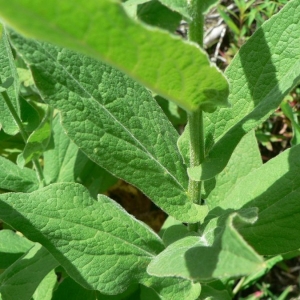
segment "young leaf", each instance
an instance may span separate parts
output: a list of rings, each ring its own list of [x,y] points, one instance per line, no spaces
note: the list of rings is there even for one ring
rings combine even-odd
[[[233,225],[234,218],[239,218],[238,214],[234,212],[228,219],[220,234],[216,236],[212,245],[208,246],[203,238],[198,236],[192,236],[184,238],[172,244],[151,261],[147,269],[148,273],[152,275],[161,277],[170,276],[180,277],[198,281],[201,280],[210,280],[214,278],[226,278],[250,274],[264,267],[264,262],[262,257],[255,253],[251,247],[247,244],[236,230]]]
[[[45,116],[41,123],[35,131],[29,136],[24,149],[22,153],[18,156],[17,160],[17,164],[22,168],[29,162],[32,160],[40,157],[46,148],[49,142],[51,135],[51,128],[49,112],[53,110],[48,110],[48,112]]]
[[[189,170],[190,177],[195,180],[206,180],[213,177],[224,169],[234,149],[244,135],[265,120],[278,106],[284,97],[300,80],[300,64],[299,47],[300,25],[300,0],[292,0],[283,9],[260,27],[241,49],[225,72],[231,88],[229,98],[232,108],[228,109],[219,109],[212,114],[206,116],[207,146],[210,151],[202,165]]]
[[[40,245],[36,243],[24,256],[19,259],[7,269],[0,275],[0,291],[3,300],[13,300],[17,299],[22,300],[27,300],[31,298],[34,292],[44,277],[53,269],[58,266],[58,263],[47,250]],[[25,280],[29,278],[31,280]]]
[[[9,160],[5,158],[0,156],[0,170],[1,168],[0,177],[0,188],[5,189],[10,191],[21,192],[30,192],[38,189],[39,185],[38,179],[36,173],[32,170],[28,168],[21,168]]]
[[[57,260],[72,278],[86,288],[97,290],[107,294],[117,294],[125,290],[130,284],[147,278],[146,268],[152,258],[163,249],[163,245],[158,236],[145,225],[135,219],[116,203],[103,195],[98,196],[98,201],[94,200],[83,186],[73,183],[62,183],[60,184],[53,184],[30,194],[10,193],[0,195],[0,218],[32,240],[41,243]]]
[[[33,300],[50,300],[52,299],[53,291],[57,282],[57,277],[54,270],[52,270],[46,275],[37,288],[34,293],[32,297]]]
[[[166,212],[179,220],[189,222],[196,222],[204,218],[207,212],[206,207],[194,204],[188,199],[187,192],[188,178],[176,145],[178,134],[147,90],[116,70],[104,64],[82,55],[44,43],[27,40],[12,32],[11,38],[14,45],[31,67],[36,84],[45,100],[61,112],[62,122],[66,132],[71,139],[89,158],[118,177],[136,186]]]
[[[12,79],[14,82],[3,91],[1,91],[0,100],[0,125],[7,134],[13,135],[17,133],[19,129],[17,124],[11,113],[9,106],[20,116],[20,109],[18,100],[19,86],[17,71],[15,66],[13,57],[9,43],[7,37],[6,31],[4,29],[0,41],[0,65],[1,69],[0,80],[0,84],[5,83],[8,79]],[[0,29],[2,26],[0,23]]]
[[[74,2],[70,0],[55,2],[48,2],[46,6],[38,0],[31,1],[25,0],[12,0],[8,2],[4,0],[0,0],[1,9],[0,16],[9,24],[26,35],[61,45],[86,54],[106,62],[118,68],[153,91],[171,101],[176,103],[187,111],[196,111],[200,106],[205,110],[211,111],[218,106],[227,106],[228,84],[225,78],[215,67],[211,65],[207,56],[196,44],[186,42],[161,30],[147,27],[132,20],[126,13],[120,3],[112,0],[106,0],[100,1],[94,0],[87,2],[83,0]]]

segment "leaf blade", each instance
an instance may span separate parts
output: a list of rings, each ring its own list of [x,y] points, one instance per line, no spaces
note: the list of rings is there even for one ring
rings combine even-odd
[[[167,213],[182,221],[195,222],[203,219],[207,212],[207,208],[192,203],[188,197],[187,190],[188,180],[185,169],[176,145],[178,134],[147,90],[136,83],[118,71],[104,64],[74,52],[47,44],[26,40],[17,34],[11,33],[11,39],[13,44],[31,66],[35,82],[45,100],[57,109],[61,111],[62,123],[68,135],[89,158],[116,176],[136,186]]]
[[[1,15],[6,22],[15,28],[29,36],[51,42],[87,54],[111,64],[165,98],[176,103],[188,111],[197,110],[200,104],[203,109],[213,110],[218,105],[227,106],[228,85],[226,79],[215,67],[211,66],[207,56],[196,44],[185,42],[160,30],[147,27],[130,19],[126,14],[120,3],[111,0],[86,2],[82,0],[74,5],[73,1],[56,2],[47,4],[47,9],[37,0],[31,1],[29,6],[28,0],[1,2],[4,6]],[[99,28],[105,29],[99,36]],[[118,26],[112,26],[111,19]],[[23,12],[17,16],[18,11]]]
[[[94,289],[109,294],[119,293],[126,289],[128,285],[147,277],[146,268],[152,257],[164,248],[158,236],[142,223],[136,220],[117,204],[105,196],[99,196],[96,202],[82,185],[71,183],[62,183],[54,184],[29,194],[11,193],[0,195],[1,207],[0,215],[2,219],[16,229],[21,231],[29,238],[42,244],[66,270],[69,275],[87,289]]]

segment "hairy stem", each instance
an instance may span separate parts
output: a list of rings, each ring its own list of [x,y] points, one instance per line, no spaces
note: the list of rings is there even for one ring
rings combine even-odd
[[[203,117],[203,113],[200,107],[197,111],[192,113],[188,115],[188,119],[190,139],[190,167],[194,167],[200,165],[204,158],[204,138]],[[201,5],[202,0],[192,0],[190,4],[190,13],[192,17],[192,21],[189,25],[189,40],[195,42],[202,47],[203,46],[204,24],[204,18]],[[193,202],[200,205],[201,203],[201,182],[194,181],[190,179],[189,180],[188,192]],[[200,224],[190,224],[188,228],[192,231],[197,231]]]

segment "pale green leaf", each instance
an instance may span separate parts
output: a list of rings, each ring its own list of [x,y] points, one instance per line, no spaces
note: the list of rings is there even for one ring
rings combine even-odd
[[[47,248],[72,278],[86,288],[102,291],[107,294],[121,293],[132,283],[143,280],[147,278],[146,268],[152,258],[164,248],[160,238],[144,224],[131,216],[115,202],[103,195],[98,195],[98,201],[94,200],[83,186],[75,183],[62,183],[60,184],[53,184],[30,194],[10,193],[0,195],[0,218],[32,240],[37,241]]]
[[[234,149],[245,134],[259,125],[277,108],[284,97],[300,80],[300,0],[294,0],[289,2],[280,12],[264,23],[250,39],[245,43],[226,70],[225,74],[229,81],[230,87],[229,101],[233,107],[219,109],[212,114],[206,115],[206,122],[207,138],[206,143],[208,154],[202,165],[189,171],[189,175],[195,180],[206,180],[213,177],[224,169]]]
[[[61,111],[62,123],[67,134],[89,158],[116,176],[134,185],[138,188],[166,212],[179,220],[189,222],[195,222],[204,218],[207,212],[207,208],[192,203],[187,194],[188,178],[176,145],[178,134],[170,123],[148,91],[118,71],[104,64],[82,55],[47,44],[24,39],[20,36],[13,33],[11,37],[14,45],[31,67],[36,84],[45,100],[57,109]]]
[[[73,49],[109,63],[118,68],[153,91],[167,99],[176,103],[188,111],[198,110],[199,106],[210,111],[218,106],[227,106],[228,84],[225,78],[215,67],[211,65],[205,52],[195,44],[183,40],[158,29],[153,29],[135,21],[128,17],[121,4],[112,0],[73,1],[69,0],[43,3],[38,0],[15,0],[9,1],[1,0],[0,4],[2,8],[0,14],[7,23],[27,36],[40,39]]]
[[[250,226],[246,225],[241,225],[239,230],[248,242],[260,253],[264,255],[275,255],[295,250],[300,247],[300,240],[299,235],[300,225],[295,221],[299,217],[300,211],[299,199],[300,195],[300,180],[299,176],[300,168],[300,144],[287,150],[238,181],[235,187],[224,199],[219,205],[222,210],[246,208],[251,207],[257,207],[259,211],[257,222]]]
[[[180,278],[168,278],[150,277],[147,279],[143,280],[142,284],[154,290],[155,292],[161,300],[170,300],[168,299],[177,300],[192,300],[197,299],[200,293],[201,289],[200,283],[194,282]]]
[[[7,269],[0,275],[0,291],[3,300],[13,300],[17,299],[20,300],[26,300],[30,299],[36,289],[44,277],[54,268],[58,266],[58,263],[47,250],[40,245],[36,243],[24,256],[19,259]]]
[[[0,70],[1,68],[0,77],[0,84],[4,83],[9,79],[13,79],[13,84],[6,87],[4,91],[1,91],[0,98],[0,130],[2,126],[4,132],[8,134],[13,135],[17,133],[19,129],[15,121],[7,104],[8,100],[10,106],[11,104],[11,109],[14,109],[18,116],[20,113],[20,109],[18,100],[19,86],[17,71],[14,63],[14,59],[11,50],[7,37],[6,31],[3,28],[3,30],[0,42]],[[1,23],[0,25],[1,29],[2,27]]]
[[[38,179],[36,173],[32,169],[26,168],[21,168],[9,160],[5,158],[0,156],[0,170],[1,168],[0,177],[0,188],[5,189],[10,191],[23,192],[30,192],[38,189],[39,185]]]
[[[219,202],[223,201],[234,187],[239,183],[237,182],[247,175],[252,171],[258,168],[262,165],[261,155],[258,146],[254,131],[252,131],[245,135],[235,149],[227,165],[221,173],[217,175],[215,179],[205,181],[206,189],[208,184],[213,187],[211,192],[207,198],[206,197],[206,202],[210,210],[219,205]],[[231,199],[231,205],[236,199]]]
[[[206,244],[205,238],[198,236],[192,236],[184,238],[172,244],[152,260],[147,269],[150,274],[163,277],[168,276],[173,276],[185,278],[192,280],[209,280],[215,278],[228,278],[246,275],[264,268],[264,263],[263,258],[258,255],[254,251],[243,239],[233,226],[233,220],[239,216],[235,213],[230,216],[227,221],[220,234],[215,238],[214,243],[210,246]]]
[[[0,231],[0,269],[5,269],[7,268],[18,259],[26,252],[35,245],[34,244],[34,243],[30,241],[16,233],[11,230],[4,229]]]
[[[31,133],[26,142],[25,148],[24,149],[22,153],[18,155],[17,162],[18,165],[23,168],[27,163],[34,159],[36,159],[40,157],[46,148],[49,142],[51,135],[51,126],[49,113],[47,113],[42,121],[38,127],[35,131]],[[47,112],[51,112],[50,108]]]
[[[51,270],[44,278],[39,285],[35,291],[32,298],[34,299],[32,300],[51,300],[52,298],[53,291],[57,282],[57,278],[56,274],[54,270]],[[85,300],[87,300],[86,297]]]

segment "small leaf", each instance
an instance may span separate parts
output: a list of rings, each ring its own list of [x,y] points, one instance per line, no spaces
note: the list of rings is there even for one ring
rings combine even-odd
[[[162,277],[169,276],[173,276],[185,278],[192,280],[210,280],[214,278],[228,278],[246,275],[259,270],[265,267],[263,259],[259,256],[253,250],[243,239],[236,230],[233,225],[234,218],[239,218],[238,214],[234,213],[228,219],[221,232],[215,239],[212,245],[208,246],[203,238],[198,236],[192,236],[184,238],[172,244],[151,261],[147,270],[151,275]]]
[[[21,168],[9,160],[5,158],[0,156],[0,170],[1,168],[0,177],[0,188],[5,189],[10,191],[21,192],[30,192],[38,189],[39,184],[36,173],[32,170],[28,168]]]
[[[202,109],[211,111],[218,106],[227,106],[228,84],[223,74],[210,64],[207,54],[194,43],[186,42],[161,30],[150,28],[132,20],[126,13],[120,3],[113,0],[107,0],[99,1],[95,0],[87,2],[82,0],[76,2],[69,0],[47,3],[47,8],[38,0],[32,0],[28,6],[28,0],[13,0],[9,1],[1,0],[0,4],[2,8],[0,14],[3,19],[13,27],[30,37],[40,39],[78,51],[113,65],[150,89],[167,99],[176,103],[187,111],[196,111],[201,105]]]
[[[34,292],[44,277],[54,268],[58,266],[57,262],[48,251],[39,244],[35,244],[27,253],[7,269],[0,275],[0,291],[3,300],[16,300],[14,299],[23,300],[27,300],[31,298]]]
[[[53,184],[30,194],[14,193],[0,194],[0,218],[32,240],[40,243],[47,248],[72,278],[86,288],[97,290],[107,294],[122,293],[130,284],[148,278],[146,268],[152,258],[164,248],[160,238],[146,226],[127,213],[116,203],[103,195],[98,195],[98,201],[94,200],[83,186],[73,183]]]
[[[206,180],[214,177],[223,170],[228,162],[233,151],[245,134],[259,125],[277,108],[285,96],[300,81],[300,64],[299,47],[300,25],[300,0],[294,0],[288,2],[280,12],[262,25],[240,50],[226,70],[225,74],[229,81],[230,87],[229,101],[233,107],[219,109],[212,114],[207,114],[205,127],[207,132],[206,143],[208,155],[200,166],[189,171],[190,176],[195,180]]]
[[[18,165],[22,168],[29,162],[34,159],[39,158],[45,150],[49,142],[51,135],[51,128],[49,112],[53,111],[49,109],[48,112],[36,130],[29,136],[27,140],[26,145],[22,153],[18,155],[17,162]]]
[[[33,76],[43,98],[51,105],[61,111],[62,124],[70,139],[92,160],[116,176],[132,184],[138,188],[166,212],[181,221],[192,222],[203,220],[207,213],[207,207],[194,204],[188,197],[187,191],[188,183],[187,174],[176,145],[178,134],[170,123],[148,91],[118,71],[104,64],[82,55],[44,43],[40,43],[30,40],[26,40],[13,32],[11,36],[13,45],[22,53],[24,60],[28,62],[33,72]]]
[[[8,105],[11,105],[11,109],[14,109],[20,117],[20,109],[18,100],[19,88],[19,84],[17,72],[15,65],[14,60],[9,43],[7,37],[6,31],[3,28],[3,30],[0,42],[0,65],[1,69],[0,78],[0,117],[0,128],[2,127],[5,133],[11,135],[15,135],[19,130],[17,125],[6,102],[9,101]],[[6,97],[4,99],[2,93],[6,93]],[[0,23],[0,29],[2,26]]]

